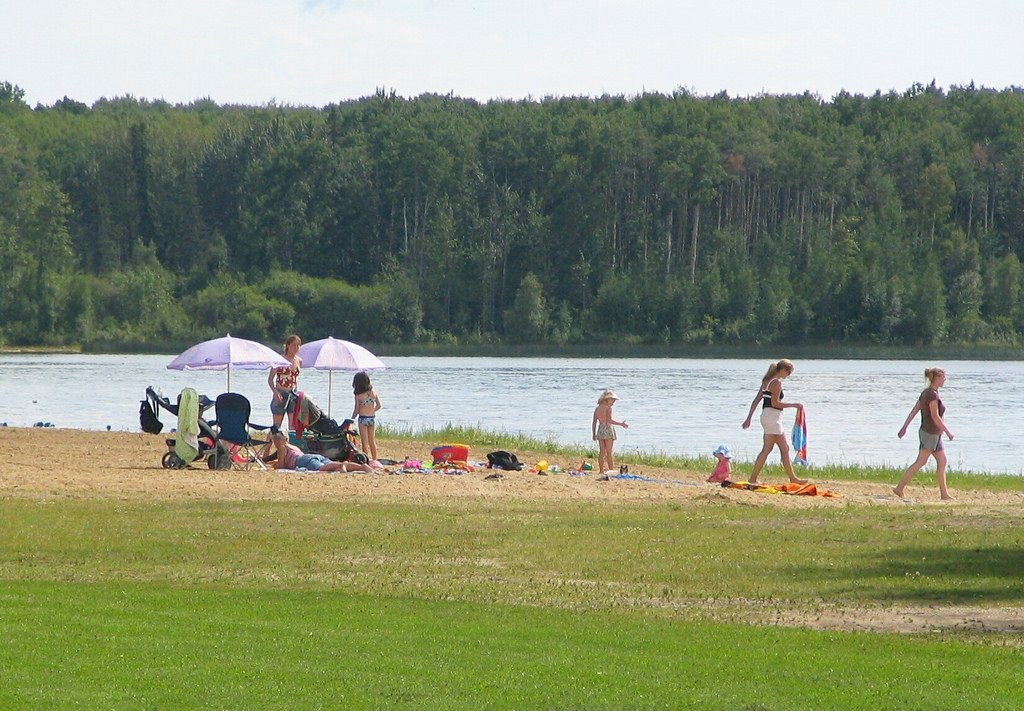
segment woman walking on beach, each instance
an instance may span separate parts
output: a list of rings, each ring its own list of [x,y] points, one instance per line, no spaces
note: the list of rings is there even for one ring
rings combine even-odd
[[[598,472],[609,473],[614,472],[613,444],[616,438],[613,426],[621,426],[628,429],[628,424],[624,421],[617,421],[613,419],[612,408],[618,398],[612,390],[605,390],[600,396],[592,418],[592,429],[593,439],[599,442]]]
[[[917,459],[907,469],[897,485],[893,490],[894,494],[902,498],[906,486],[917,472],[926,464],[929,457],[934,457],[936,462],[936,476],[942,500],[951,500],[946,483],[946,472],[947,460],[942,441],[943,432],[952,441],[953,435],[942,419],[946,409],[937,391],[946,383],[946,373],[943,368],[926,368],[924,373],[929,385],[921,393],[915,405],[898,433],[898,437],[902,439],[914,417],[920,412],[921,420],[919,431],[919,451]]]
[[[292,412],[295,408],[297,383],[301,366],[301,358],[297,355],[302,342],[298,335],[289,335],[285,341],[283,357],[292,365],[272,368],[268,377],[268,384],[273,394],[270,406],[273,417],[273,426],[280,428],[285,414]]]
[[[789,455],[789,447],[783,430],[782,417],[784,408],[792,408],[803,409],[803,404],[783,402],[782,380],[790,376],[794,371],[794,364],[789,359],[781,359],[777,362],[771,363],[761,382],[761,386],[750,407],[747,417],[742,426],[744,430],[750,427],[753,414],[759,402],[763,405],[760,419],[763,430],[763,446],[756,458],[749,479],[749,483],[756,483],[761,470],[773,448],[778,447],[784,468],[791,483],[805,483],[807,481],[796,477]]]

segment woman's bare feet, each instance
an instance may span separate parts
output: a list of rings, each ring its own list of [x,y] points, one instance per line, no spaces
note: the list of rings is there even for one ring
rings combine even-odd
[[[809,481],[807,479],[791,478],[789,483],[800,484],[805,484]]]
[[[893,494],[900,498],[904,498],[904,493],[898,487],[894,487],[892,490]]]

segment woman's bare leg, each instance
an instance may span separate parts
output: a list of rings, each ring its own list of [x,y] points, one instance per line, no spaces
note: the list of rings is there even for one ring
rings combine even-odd
[[[344,461],[335,461],[323,466],[319,471],[354,472],[358,471],[365,472],[373,472],[372,468],[367,465],[354,462]]]
[[[954,498],[948,493],[946,478],[947,458],[943,449],[933,452],[937,467],[936,473],[940,494],[941,500],[951,500]]]
[[[926,463],[929,457],[933,454],[930,450],[920,448],[918,458],[907,469],[897,485],[893,490],[894,494],[902,498],[904,495],[904,490],[906,486],[910,481],[920,470]]]
[[[791,483],[803,484],[808,481],[805,479],[797,478],[795,474],[790,456],[790,450],[785,435],[775,435],[776,443],[779,449],[782,460],[783,467]]]
[[[751,483],[756,483],[758,477],[768,457],[774,446],[774,442],[773,435],[764,434],[763,437],[763,446],[756,458],[748,481]]]

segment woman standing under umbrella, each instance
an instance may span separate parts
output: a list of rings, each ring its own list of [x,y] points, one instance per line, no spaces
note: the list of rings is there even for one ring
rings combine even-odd
[[[270,408],[273,415],[273,426],[280,428],[284,415],[293,412],[296,402],[296,392],[302,361],[297,352],[302,344],[300,337],[296,335],[289,335],[285,341],[283,356],[291,365],[272,368],[268,377],[268,384],[273,394],[273,398],[270,404]]]

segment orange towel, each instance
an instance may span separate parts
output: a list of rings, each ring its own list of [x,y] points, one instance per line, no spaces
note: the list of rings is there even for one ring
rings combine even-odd
[[[727,487],[754,491],[758,493],[776,493],[807,496],[817,496],[829,498],[837,498],[842,497],[840,493],[818,488],[815,484],[809,482],[804,484],[790,483],[775,485],[750,484],[746,482],[730,482]]]

